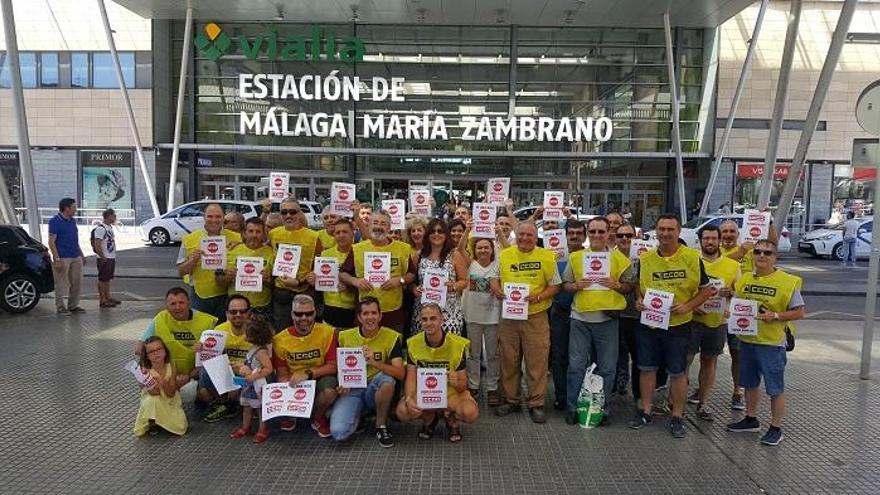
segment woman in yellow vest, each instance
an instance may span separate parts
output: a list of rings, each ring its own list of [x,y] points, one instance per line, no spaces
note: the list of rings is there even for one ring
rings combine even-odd
[[[741,345],[740,383],[746,390],[746,413],[743,419],[727,426],[728,430],[734,432],[760,432],[760,424],[756,417],[759,400],[759,386],[763,376],[766,393],[771,397],[771,421],[768,429],[761,439],[761,444],[773,446],[777,445],[784,439],[781,427],[785,410],[784,385],[784,372],[787,361],[786,347],[793,324],[788,322],[804,318],[805,305],[801,292],[801,279],[776,268],[777,246],[773,241],[761,240],[756,243],[753,250],[755,257],[755,273],[746,273],[735,285],[735,297],[760,302],[756,335],[740,335]]]

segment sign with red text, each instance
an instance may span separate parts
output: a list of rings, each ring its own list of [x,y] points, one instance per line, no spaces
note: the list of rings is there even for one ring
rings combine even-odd
[[[545,191],[544,196],[543,209],[544,207],[543,218],[544,221],[550,220],[561,221],[563,217],[564,199],[564,193],[559,191]]]
[[[279,244],[273,267],[272,276],[278,276],[295,277],[299,268],[301,257],[301,246],[292,244]]]
[[[223,269],[226,267],[227,253],[226,239],[222,236],[206,236],[201,238],[200,242],[201,260],[201,268],[204,270],[212,270]]]
[[[272,201],[279,202],[289,197],[289,173],[283,172],[271,172],[269,179],[269,197]]]
[[[331,183],[331,193],[330,212],[337,215],[348,218],[353,218],[352,205],[356,197],[356,188],[355,184],[336,182]]]
[[[424,270],[424,274],[422,282],[422,288],[421,303],[436,303],[442,308],[446,306],[448,274],[446,270],[429,268]]]
[[[315,283],[315,290],[325,292],[339,292],[339,263],[337,259],[332,257],[316,257],[314,263]]]
[[[707,314],[720,314],[724,312],[726,304],[726,298],[718,295],[718,292],[725,287],[724,280],[718,278],[710,277],[708,286],[716,290],[715,295],[707,299],[700,305],[699,309]]]
[[[486,192],[486,202],[496,206],[503,206],[509,197],[510,182],[510,178],[493,178],[488,180]]]
[[[261,420],[264,421],[281,416],[307,418],[311,417],[315,394],[315,380],[307,380],[293,386],[288,383],[268,383],[263,386],[262,397],[262,413]]]
[[[135,378],[144,388],[151,389],[155,387],[159,382],[154,377],[150,375],[149,371],[142,368],[137,361],[131,360],[123,367],[132,374]]]
[[[474,203],[472,210],[473,226],[471,236],[475,238],[484,238],[495,239],[495,223],[497,215],[497,210],[495,205],[488,203]]]
[[[391,253],[385,252],[364,252],[364,278],[374,287],[378,288],[390,279],[391,267]]]
[[[337,350],[337,373],[338,383],[340,387],[349,388],[367,388],[367,377],[366,360],[364,354],[363,349],[358,347],[339,347]]]
[[[654,289],[648,289],[645,294],[642,301],[644,308],[641,313],[640,323],[653,328],[668,330],[674,297],[673,293]]]
[[[525,284],[505,283],[503,287],[505,297],[502,304],[502,318],[513,320],[527,320],[529,304],[528,300],[530,287]]]
[[[405,227],[405,215],[406,211],[405,206],[405,200],[382,200],[382,209],[386,211],[389,215],[391,220],[390,225],[391,230],[403,230]]]
[[[656,248],[658,244],[656,240],[651,240],[633,239],[630,248],[629,257],[631,261],[638,261],[639,257],[650,250]]]
[[[545,248],[555,252],[557,261],[568,259],[569,254],[565,230],[561,229],[556,229],[554,230],[548,230],[543,232],[543,243]]]
[[[447,388],[448,378],[446,368],[417,368],[417,407],[424,409],[444,409],[448,407],[448,401]]]
[[[729,305],[728,334],[739,335],[756,336],[758,333],[757,317],[759,309],[758,301],[736,298],[732,298]]]
[[[226,333],[222,331],[212,330],[206,330],[200,335],[201,350],[195,353],[195,366],[198,367],[202,365],[202,362],[210,359],[222,354],[225,347]]]
[[[611,252],[585,252],[582,259],[583,278],[592,282],[583,290],[610,290],[609,288],[598,283],[598,280],[610,277],[611,269]]]
[[[263,272],[265,260],[260,257],[238,257],[236,261],[235,292],[261,292],[263,289]]]
[[[410,191],[409,198],[410,196],[410,211],[411,211],[421,216],[427,217],[431,217],[431,197],[430,192],[426,189],[415,189]]]
[[[756,242],[763,239],[767,239],[768,235],[771,216],[770,212],[761,212],[757,210],[744,210],[743,227],[740,232],[739,243],[748,242]]]

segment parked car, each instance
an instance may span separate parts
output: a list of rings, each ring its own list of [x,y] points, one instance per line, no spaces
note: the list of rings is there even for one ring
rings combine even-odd
[[[305,200],[298,200],[299,205],[306,217],[310,228],[317,230],[323,228],[323,223],[321,220],[321,213],[323,206],[317,202]],[[275,212],[279,211],[280,203],[274,201],[271,211]],[[258,214],[261,214],[262,208],[260,204],[256,204]]]
[[[798,251],[816,257],[829,256],[836,260],[843,260],[843,230],[840,226],[835,228],[827,228],[814,230],[804,234],[798,244]],[[855,219],[860,222],[858,229],[856,248],[856,256],[866,258],[870,255],[873,225],[873,216]]]
[[[522,221],[527,220],[536,210],[539,206],[525,206],[517,209],[513,211],[513,215],[517,220]],[[571,208],[573,218],[574,217],[581,221],[585,221],[597,216],[599,215],[583,213],[582,211]]]
[[[0,225],[0,297],[0,308],[11,313],[21,313],[29,311],[36,306],[42,295],[54,290],[54,280],[50,255],[47,247],[29,236],[27,232],[19,226],[7,225]]]
[[[139,227],[142,239],[149,242],[155,246],[164,246],[176,242],[180,242],[185,235],[199,229],[203,228],[204,222],[204,210],[210,204],[216,203],[222,206],[225,214],[234,211],[238,211],[247,219],[258,215],[258,205],[253,202],[230,200],[201,200],[182,205],[160,216],[145,221]]]
[[[694,217],[683,226],[681,232],[679,242],[692,248],[696,249],[700,249],[698,234],[699,230],[704,227],[709,225],[720,227],[721,223],[726,220],[735,220],[740,230],[743,225],[744,214],[729,214],[727,215],[712,215],[704,217]],[[787,228],[783,227],[778,239],[777,251],[785,254],[791,250],[791,245],[790,234]],[[643,236],[646,240],[656,239],[656,230],[651,230],[646,232]]]

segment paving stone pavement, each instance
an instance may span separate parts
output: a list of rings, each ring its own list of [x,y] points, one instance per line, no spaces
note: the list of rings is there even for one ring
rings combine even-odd
[[[232,419],[209,426],[188,409],[191,430],[183,437],[134,438],[131,433],[138,402],[133,381],[121,367],[131,357],[132,345],[156,309],[156,301],[126,301],[120,309],[99,311],[95,301],[86,301],[87,314],[57,318],[49,301],[43,301],[30,315],[0,315],[0,406],[3,418],[0,439],[0,488],[4,493],[499,493],[511,494],[678,493],[880,493],[880,425],[880,399],[877,380],[861,381],[854,375],[856,356],[850,344],[824,343],[837,354],[833,360],[822,360],[823,352],[810,352],[811,337],[806,337],[788,363],[786,439],[777,449],[758,445],[759,434],[731,434],[724,431],[730,385],[727,357],[720,358],[718,391],[711,405],[718,419],[710,424],[689,416],[686,439],[674,440],[664,429],[662,419],[639,432],[625,428],[631,412],[628,400],[616,399],[611,426],[588,431],[565,425],[562,416],[548,407],[549,422],[543,426],[531,423],[526,412],[498,419],[482,404],[479,424],[463,427],[464,441],[457,445],[447,443],[443,426],[430,442],[416,439],[417,426],[393,424],[396,447],[382,450],[368,432],[340,445],[318,437],[301,420],[297,431],[286,433],[274,428],[269,442],[259,445],[227,437],[238,421]],[[818,340],[823,328],[804,324],[801,332]],[[766,428],[769,401],[764,400],[759,416]]]

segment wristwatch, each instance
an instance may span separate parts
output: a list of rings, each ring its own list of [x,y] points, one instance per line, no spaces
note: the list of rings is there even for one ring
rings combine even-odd
[[[406,284],[406,282],[405,277],[402,277],[399,279],[401,286],[405,286]]]
[[[314,375],[312,369],[306,369],[304,372],[309,380],[310,380],[314,379]]]

